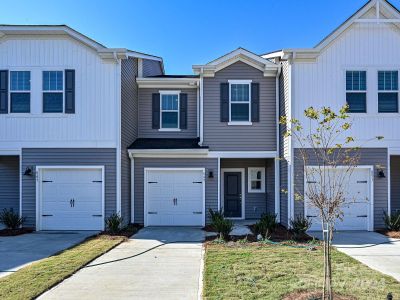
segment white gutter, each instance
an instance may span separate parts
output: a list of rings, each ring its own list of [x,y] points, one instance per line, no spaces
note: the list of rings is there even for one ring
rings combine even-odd
[[[203,142],[203,121],[204,123],[203,116],[203,87],[204,83],[203,72],[204,71],[203,67],[201,67],[200,78],[200,138],[199,145],[202,146]]]

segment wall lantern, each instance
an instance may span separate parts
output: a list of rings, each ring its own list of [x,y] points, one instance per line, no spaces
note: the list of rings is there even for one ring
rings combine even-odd
[[[208,176],[208,178],[214,178],[214,174],[213,171],[209,171]]]
[[[381,178],[385,178],[386,177],[383,169],[378,169],[378,177]]]
[[[26,167],[24,174],[24,176],[32,176],[33,174],[32,167],[28,166],[29,167]]]

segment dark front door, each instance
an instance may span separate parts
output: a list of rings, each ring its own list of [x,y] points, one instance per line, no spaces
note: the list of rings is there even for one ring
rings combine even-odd
[[[242,193],[241,182],[242,180],[240,172],[224,172],[224,213],[225,217],[238,218],[242,218]]]

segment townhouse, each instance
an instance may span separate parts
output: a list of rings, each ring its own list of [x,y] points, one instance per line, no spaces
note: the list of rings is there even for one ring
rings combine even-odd
[[[299,145],[290,137],[284,137],[285,126],[277,124],[280,116],[303,120],[304,108],[329,106],[336,110],[348,102],[354,126],[351,133],[361,147],[361,160],[351,180],[347,193],[356,200],[345,206],[343,220],[336,227],[343,230],[373,230],[384,226],[383,215],[400,209],[400,150],[398,92],[400,12],[386,0],[371,0],[317,45],[309,49],[285,49],[262,55],[239,48],[206,64],[193,66],[193,75],[165,75],[162,58],[125,49],[110,49],[65,26],[1,26],[0,61],[0,209],[12,208],[26,218],[26,225],[42,230],[104,229],[104,218],[116,212],[122,215],[126,223],[140,223],[146,226],[204,226],[209,220],[208,209],[223,210],[226,217],[239,220],[256,219],[266,212],[276,213],[279,221],[286,227],[297,214],[313,218],[313,230],[321,227],[306,201],[295,201],[295,191],[303,191],[307,184],[304,179],[304,167],[298,157]],[[377,136],[385,136],[383,141],[373,140]]]

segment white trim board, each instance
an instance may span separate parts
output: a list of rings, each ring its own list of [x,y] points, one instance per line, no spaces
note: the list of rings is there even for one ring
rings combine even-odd
[[[143,211],[144,215],[144,227],[148,226],[147,215],[147,197],[148,191],[147,193],[148,172],[155,171],[201,171],[203,174],[203,192],[202,190],[203,196],[203,208],[202,206],[203,211],[203,215],[202,226],[205,226],[206,219],[206,215],[207,213],[205,207],[206,198],[205,195],[205,183],[206,185],[205,175],[206,169],[204,168],[161,168],[155,168],[151,167],[149,168],[144,168],[144,175],[143,188],[144,192],[143,197],[144,207]]]
[[[224,207],[224,174],[227,172],[239,172],[241,173],[242,199],[242,216],[239,218],[228,218],[233,220],[237,219],[240,220],[244,220],[245,218],[245,197],[246,193],[245,184],[245,174],[246,176],[245,168],[221,168],[221,186],[220,203],[219,207],[220,206],[223,211]]]
[[[41,182],[42,184],[42,170],[61,169],[61,170],[70,169],[96,169],[101,170],[102,176],[102,215],[103,213],[102,222],[102,230],[106,229],[105,228],[105,167],[101,165],[95,165],[73,166],[63,165],[49,166],[44,165],[40,166],[36,166],[36,202],[35,206],[36,210],[36,231],[42,230],[41,215],[41,208],[42,200],[41,202],[42,187]]]

